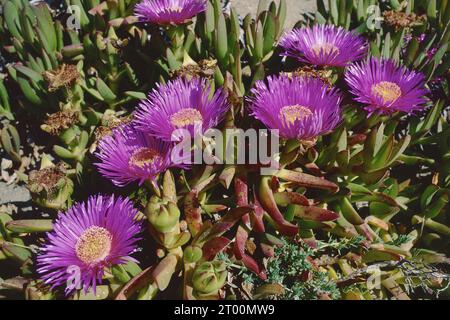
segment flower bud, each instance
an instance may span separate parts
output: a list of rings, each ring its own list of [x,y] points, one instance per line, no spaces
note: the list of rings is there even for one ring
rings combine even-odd
[[[219,290],[225,283],[227,276],[226,263],[219,261],[206,261],[198,264],[194,270],[192,277],[192,283],[194,288],[198,293],[203,294],[212,294]]]
[[[146,214],[149,221],[156,231],[163,233],[167,233],[173,231],[177,224],[179,220],[180,216],[180,211],[175,203],[172,202],[165,199],[161,199],[155,196],[153,196],[148,203],[146,209]]]
[[[187,246],[184,251],[184,261],[188,263],[194,263],[201,259],[203,254],[202,249],[196,246]]]

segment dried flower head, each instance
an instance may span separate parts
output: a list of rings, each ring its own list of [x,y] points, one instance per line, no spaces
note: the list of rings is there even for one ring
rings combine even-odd
[[[384,11],[383,14],[384,21],[389,25],[398,30],[419,25],[426,21],[426,15],[418,15],[414,13],[406,14],[408,13],[397,11],[390,10],[388,11]]]
[[[29,174],[27,186],[31,193],[34,202],[43,207],[55,209],[60,209],[65,208],[68,200],[73,192],[73,188],[74,186],[72,180],[67,175],[66,168],[64,164],[61,163],[56,165],[33,171]]]
[[[217,60],[209,59],[204,59],[195,64],[189,64],[185,65],[178,69],[170,72],[170,77],[173,79],[180,77],[185,77],[183,78],[191,79],[195,77],[201,78],[212,79],[217,65]]]
[[[33,193],[38,193],[44,191],[48,194],[54,194],[60,185],[65,182],[66,176],[66,169],[64,164],[60,163],[60,164],[39,170],[35,170],[30,172],[28,180],[28,189]]]
[[[318,70],[310,66],[303,66],[288,74],[290,75],[298,77],[307,77],[312,78],[319,79],[325,83],[326,84],[330,86],[332,85],[331,78],[331,74],[332,74],[330,70]]]
[[[48,116],[41,128],[45,131],[52,135],[57,136],[66,129],[70,128],[74,124],[78,123],[78,113],[71,110],[64,110],[48,115]]]
[[[44,77],[48,83],[48,88],[50,92],[55,91],[62,87],[68,87],[73,84],[76,80],[80,78],[80,74],[77,69],[77,66],[75,65],[62,64],[58,69],[50,71],[44,71]]]

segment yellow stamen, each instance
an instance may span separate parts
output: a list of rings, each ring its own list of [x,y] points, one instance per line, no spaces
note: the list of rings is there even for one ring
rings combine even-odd
[[[402,94],[401,89],[398,85],[392,82],[384,81],[383,81],[373,85],[371,89],[373,94],[378,96],[382,99],[384,103],[388,103],[393,102],[398,99],[401,95]]]
[[[335,54],[335,55],[339,54],[340,50],[334,45],[330,43],[315,43],[311,48],[311,49],[316,55],[320,55],[322,51],[324,55]]]
[[[287,123],[292,124],[294,124],[296,120],[303,120],[313,115],[313,113],[309,108],[299,105],[293,105],[291,106],[287,106],[283,107],[280,111],[279,117],[283,120],[284,119]]]
[[[161,156],[159,152],[151,148],[142,147],[142,148],[137,149],[133,154],[129,161],[129,164],[132,165],[142,168],[155,162],[155,160],[161,158]]]
[[[88,264],[93,264],[103,260],[110,252],[112,240],[112,236],[110,232],[106,229],[102,227],[96,226],[92,226],[85,230],[78,240],[75,247],[77,257],[82,261]]]
[[[186,108],[177,112],[170,117],[170,121],[173,126],[180,128],[185,127],[189,125],[193,125],[197,122],[202,122],[203,120],[201,113],[197,110],[193,108]]]

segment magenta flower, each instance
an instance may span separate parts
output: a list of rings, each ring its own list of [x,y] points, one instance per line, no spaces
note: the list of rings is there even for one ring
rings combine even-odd
[[[166,141],[175,141],[180,139],[179,131],[185,131],[176,129],[185,129],[193,138],[194,132],[200,134],[204,132],[208,129],[216,126],[223,118],[229,107],[227,100],[227,95],[221,88],[213,94],[211,86],[205,80],[197,78],[190,80],[179,78],[164,85],[159,85],[149,94],[148,99],[141,102],[135,114],[135,122],[138,129],[149,134]]]
[[[368,46],[364,38],[346,30],[344,28],[331,25],[315,25],[311,28],[307,28],[295,29],[284,35],[280,41],[280,45],[284,50],[284,55],[295,58],[302,62],[309,63],[314,65],[343,67],[348,65],[351,62],[356,61],[362,58],[367,54]]]
[[[142,225],[136,218],[138,210],[134,208],[132,202],[126,198],[96,195],[89,198],[87,202],[74,204],[66,213],[59,213],[58,217],[53,226],[53,231],[48,234],[47,241],[37,259],[37,270],[44,282],[54,288],[66,284],[65,293],[70,294],[73,290],[83,288],[85,292],[91,287],[95,290],[97,284],[101,283],[105,269],[115,265],[124,264],[130,261],[138,262],[130,256],[137,248],[136,243],[139,239],[138,235],[142,230]]]
[[[101,161],[95,164],[103,176],[109,179],[117,186],[123,186],[137,180],[141,184],[147,180],[155,180],[158,174],[163,172],[171,167],[181,167],[181,159],[176,158],[172,159],[172,148],[170,144],[157,139],[139,131],[132,125],[129,125],[116,128],[111,136],[106,136],[100,141],[96,155]]]
[[[178,25],[186,22],[198,14],[206,10],[206,0],[144,0],[135,6],[135,15],[143,22],[148,22],[160,25],[166,25],[171,24]]]
[[[398,111],[409,113],[422,107],[426,100],[424,96],[428,92],[424,87],[425,81],[424,74],[412,71],[402,66],[398,66],[394,61],[383,59],[371,58],[368,62],[356,63],[348,68],[345,75],[345,79],[350,88],[350,92],[356,96],[355,100],[367,105],[365,109],[371,113],[376,112],[383,114],[389,114]]]
[[[267,77],[267,84],[262,81],[258,81],[252,90],[253,96],[248,99],[251,104],[252,115],[263,123],[270,129],[278,129],[280,137],[289,139],[293,138],[301,140],[309,140],[329,132],[335,128],[340,121],[340,108],[341,96],[335,89],[331,89],[320,80],[314,78],[296,77],[290,78],[286,75]]]

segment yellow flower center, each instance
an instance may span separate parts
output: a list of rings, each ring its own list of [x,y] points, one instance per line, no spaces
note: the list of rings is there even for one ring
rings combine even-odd
[[[177,112],[170,117],[170,121],[172,125],[179,128],[188,126],[189,125],[193,125],[197,122],[202,122],[203,118],[200,112],[197,110],[193,108],[186,108]]]
[[[384,103],[388,103],[393,102],[398,99],[401,95],[402,94],[401,89],[398,85],[392,82],[387,81],[383,81],[373,85],[371,89],[373,94],[378,96],[382,99]]]
[[[93,264],[98,262],[104,259],[110,252],[112,240],[112,236],[110,232],[106,229],[102,227],[96,226],[91,226],[83,232],[83,233],[77,241],[75,248],[77,257],[82,261],[87,264]]]
[[[311,49],[316,55],[320,55],[321,52],[326,55],[335,54],[339,54],[340,50],[334,45],[330,43],[317,43],[313,45]]]
[[[129,164],[132,165],[142,168],[146,166],[147,165],[153,164],[157,159],[161,158],[161,156],[159,152],[151,148],[143,147],[141,147],[134,152],[129,161]]]
[[[280,111],[279,117],[283,120],[284,119],[287,123],[292,124],[294,124],[296,120],[303,120],[313,115],[313,113],[309,108],[299,105],[293,105],[291,106],[287,106],[283,107]]]

